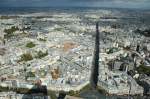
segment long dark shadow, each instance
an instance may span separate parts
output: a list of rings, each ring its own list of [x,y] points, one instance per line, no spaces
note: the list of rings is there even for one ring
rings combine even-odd
[[[96,89],[98,80],[99,70],[99,46],[100,42],[99,37],[100,39],[99,34],[99,27],[98,29],[99,25],[97,21],[96,25],[96,29],[95,42],[95,46],[93,55],[92,66],[91,71],[90,84],[93,89]]]

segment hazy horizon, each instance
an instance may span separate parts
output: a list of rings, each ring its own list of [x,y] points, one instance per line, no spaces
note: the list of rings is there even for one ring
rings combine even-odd
[[[60,8],[61,7],[89,7],[93,8],[97,7],[114,8],[131,8],[146,9],[150,9],[150,0],[0,0],[0,7],[56,7]]]

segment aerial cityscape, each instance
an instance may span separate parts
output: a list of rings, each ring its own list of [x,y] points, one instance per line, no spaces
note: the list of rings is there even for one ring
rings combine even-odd
[[[2,7],[0,10],[0,99],[150,99],[150,18],[150,10],[144,9],[116,8],[93,8],[85,7],[59,8],[47,7],[43,8],[35,7]]]

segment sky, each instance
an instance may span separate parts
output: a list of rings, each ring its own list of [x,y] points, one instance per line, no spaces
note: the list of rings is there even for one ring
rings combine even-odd
[[[106,7],[113,8],[111,7],[116,8],[131,8],[150,9],[150,0],[0,0],[0,7]]]

